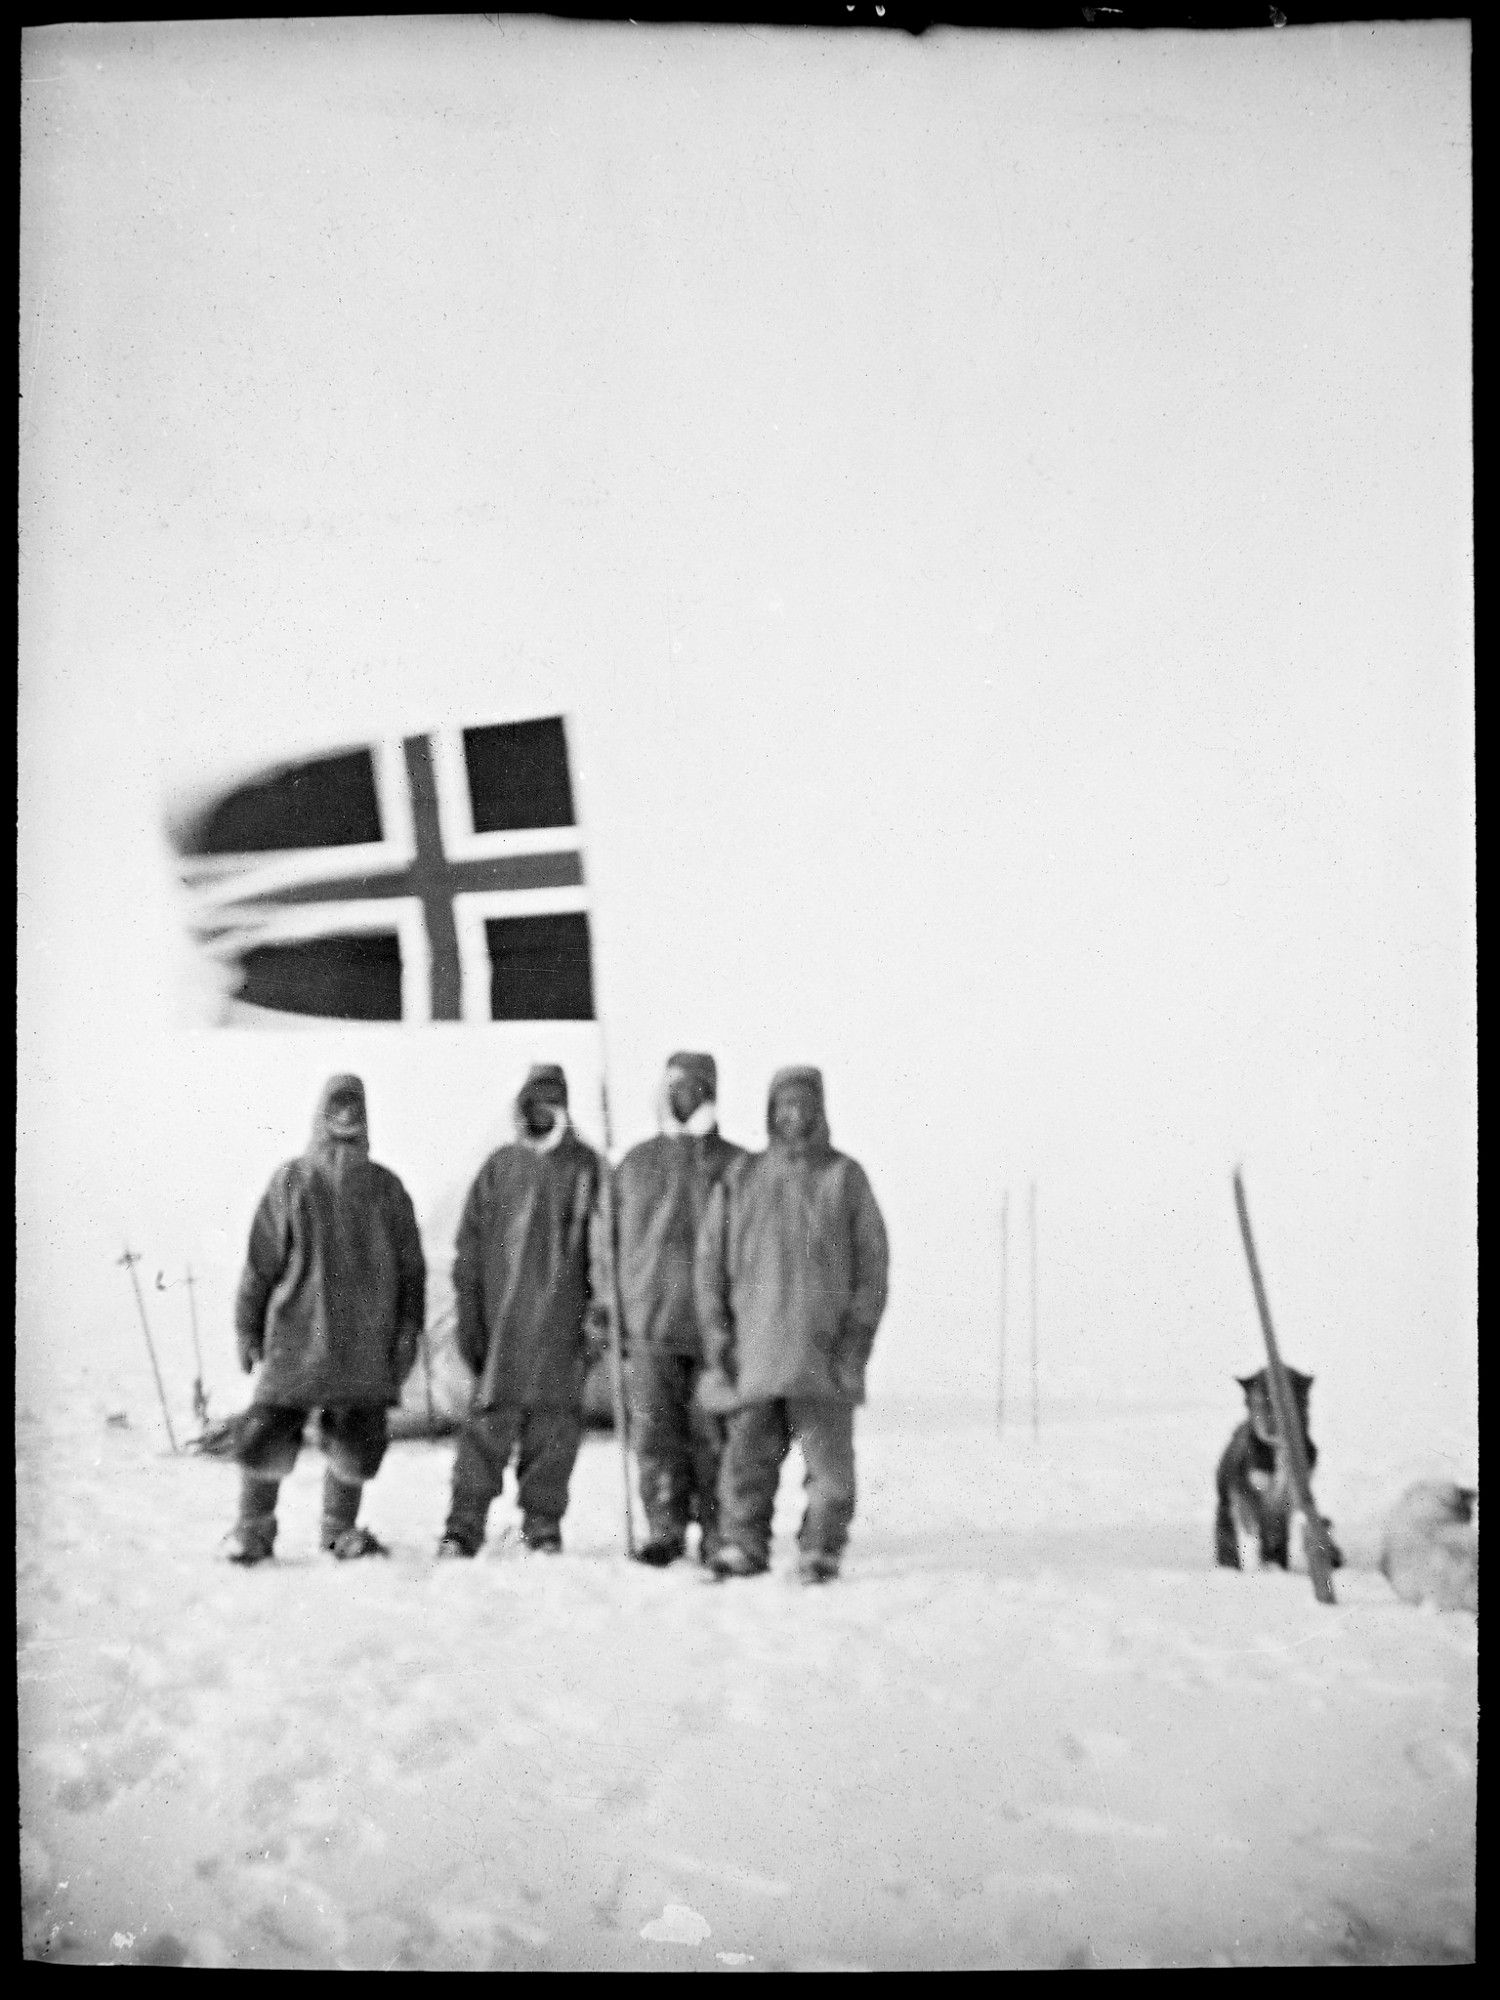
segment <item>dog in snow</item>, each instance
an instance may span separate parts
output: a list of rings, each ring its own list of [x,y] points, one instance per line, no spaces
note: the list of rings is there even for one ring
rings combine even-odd
[[[1263,1368],[1250,1375],[1236,1378],[1245,1394],[1247,1416],[1232,1435],[1217,1467],[1216,1560],[1222,1566],[1242,1568],[1241,1535],[1258,1545],[1261,1563],[1288,1568],[1294,1515],[1298,1514],[1291,1483],[1289,1457],[1277,1423],[1268,1370]],[[1289,1368],[1285,1372],[1297,1405],[1310,1474],[1318,1455],[1308,1429],[1308,1406],[1313,1377]],[[1326,1539],[1331,1567],[1341,1567],[1344,1559],[1329,1535]]]
[[[1423,1481],[1408,1488],[1388,1518],[1379,1566],[1400,1598],[1412,1604],[1432,1603],[1437,1609],[1477,1612],[1477,1489],[1438,1481]]]

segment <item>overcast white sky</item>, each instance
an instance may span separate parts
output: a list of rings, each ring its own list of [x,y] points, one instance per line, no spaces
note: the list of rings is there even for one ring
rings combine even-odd
[[[565,707],[576,725],[618,1136],[644,1137],[661,1057],[686,1044],[719,1054],[724,1128],[757,1143],[768,1074],[786,1060],[823,1064],[835,1140],[865,1162],[893,1230],[895,1288],[873,1386],[992,1386],[1001,1195],[1011,1189],[1013,1346],[1025,1343],[1025,1184],[1040,1184],[1040,1325],[1049,1381],[1161,1397],[1254,1365],[1259,1342],[1228,1183],[1242,1160],[1284,1348],[1332,1403],[1469,1409],[1476,1347],[1468,26],[1381,24],[1244,34],[890,35],[579,26],[474,18],[46,28],[24,38],[19,1247],[23,1349],[135,1337],[113,1255],[126,1228],[156,1257],[235,1263],[257,1184],[302,1139],[324,1047],[183,1034],[172,1015],[181,933],[159,827],[164,785],[321,745]]]

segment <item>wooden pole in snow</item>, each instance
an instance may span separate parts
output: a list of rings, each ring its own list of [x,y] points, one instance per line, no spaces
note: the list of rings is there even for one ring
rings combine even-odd
[[[203,1374],[195,1298],[195,1282],[190,1264],[185,1267],[185,1279],[175,1282],[185,1285],[187,1291],[190,1325],[195,1362],[195,1375],[193,1387],[193,1406],[195,1419],[201,1427],[206,1424],[208,1416],[208,1404],[203,1385]],[[162,1270],[157,1270],[155,1288],[162,1293],[170,1289]]]
[[[178,1451],[154,1344],[152,1338],[143,1298],[134,1268],[141,1260],[140,1255],[132,1252],[127,1243],[123,1255],[117,1262],[126,1269],[136,1301],[171,1449],[174,1455]]]
[[[190,1264],[185,1266],[185,1285],[187,1292],[191,1332],[195,1359],[194,1408],[195,1419],[201,1424],[206,1424],[208,1417],[208,1401],[203,1385],[203,1374],[195,1295],[195,1281]]]
[[[1033,1435],[1039,1435],[1038,1316],[1037,1309],[1037,1189],[1034,1179],[1029,1186],[1031,1351],[1031,1390]]]
[[[1286,1451],[1293,1497],[1305,1517],[1307,1562],[1318,1602],[1335,1604],[1326,1524],[1313,1503],[1307,1455],[1299,1413],[1278,1349],[1252,1235],[1240,1170],[1235,1168],[1233,1183],[1238,1219],[1267,1350],[1273,1402],[1279,1431]]]

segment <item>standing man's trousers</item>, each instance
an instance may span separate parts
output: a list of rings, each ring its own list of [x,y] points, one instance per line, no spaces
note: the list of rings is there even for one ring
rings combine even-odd
[[[268,1554],[276,1536],[276,1511],[281,1481],[292,1471],[300,1452],[310,1411],[306,1407],[255,1403],[243,1412],[238,1422],[233,1455],[242,1468],[239,1527],[262,1540]],[[388,1440],[388,1420],[385,1406],[334,1406],[321,1409],[318,1429],[327,1460],[324,1478],[322,1529],[324,1547],[356,1521],[364,1483],[375,1476],[383,1462]]]
[[[778,1399],[749,1405],[729,1415],[719,1488],[719,1525],[722,1541],[735,1544],[759,1563],[769,1559],[772,1517],[781,1467],[795,1436],[804,1456],[806,1507],[797,1539],[803,1553],[839,1557],[845,1545],[856,1502],[852,1406],[842,1403],[801,1399]]]
[[[483,1540],[489,1505],[501,1494],[505,1470],[513,1452],[517,1453],[518,1497],[526,1538],[557,1529],[567,1506],[570,1479],[584,1432],[581,1411],[570,1408],[530,1408],[508,1405],[470,1413],[459,1429],[453,1476],[451,1503],[446,1532],[476,1549]]]
[[[630,1358],[631,1411],[641,1494],[652,1539],[680,1542],[690,1521],[698,1520],[705,1557],[717,1546],[717,1493],[721,1447],[721,1420],[701,1409],[694,1395],[703,1366],[697,1358],[640,1346]]]

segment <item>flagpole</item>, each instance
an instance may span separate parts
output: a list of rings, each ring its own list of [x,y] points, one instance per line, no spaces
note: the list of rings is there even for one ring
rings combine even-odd
[[[623,1331],[618,1272],[617,1220],[612,1156],[613,1137],[608,1080],[607,1034],[601,1001],[592,913],[588,923],[590,973],[595,1022],[599,1039],[600,1072],[599,1089],[604,1158],[600,1198],[605,1227],[609,1293],[606,1303],[609,1329],[609,1363],[613,1416],[621,1454],[623,1491],[623,1523],[627,1556],[634,1558],[635,1549],[628,1413],[623,1360]],[[564,739],[568,750],[569,778],[574,790],[574,811],[586,879],[589,847],[579,795],[578,775],[571,715],[563,714]]]
[[[590,980],[594,1022],[598,1036],[600,1073],[599,1090],[603,1151],[607,1159],[613,1154],[613,1139],[608,1080],[608,1039],[604,1011],[600,997],[599,958],[596,947],[593,914],[591,907],[587,912]],[[586,816],[581,802],[580,761],[577,754],[576,734],[572,714],[564,712],[561,718],[567,755],[569,781],[573,796],[574,820],[578,835],[581,869],[586,884],[590,849]]]

